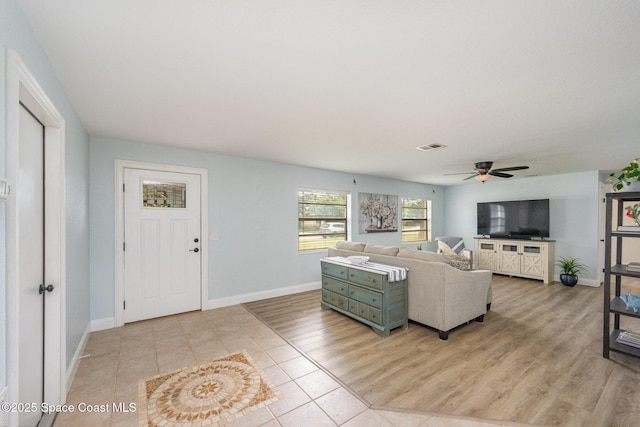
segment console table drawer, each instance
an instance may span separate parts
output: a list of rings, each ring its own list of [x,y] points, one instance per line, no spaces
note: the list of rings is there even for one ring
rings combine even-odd
[[[372,322],[381,325],[383,324],[382,313],[382,311],[378,309],[371,307],[369,307],[369,314],[368,319]]]
[[[378,293],[353,285],[349,285],[349,298],[368,305],[377,308],[382,308],[382,294]]]
[[[322,289],[326,289],[344,296],[348,296],[348,284],[344,282],[337,280],[327,276],[322,276]]]
[[[378,274],[361,270],[353,269],[349,269],[349,280],[353,282],[367,286],[376,289],[381,290],[383,286],[385,280],[385,276]]]
[[[344,266],[337,265],[329,263],[322,263],[322,274],[328,275],[345,280],[347,280],[348,276],[348,267]]]
[[[349,311],[360,318],[368,320],[378,325],[383,325],[383,318],[382,311],[376,308],[370,306],[366,304],[358,302],[354,300],[350,299],[349,302]]]
[[[322,293],[322,300],[325,302],[335,306],[342,309],[346,310],[349,303],[348,298],[327,290],[323,288]]]

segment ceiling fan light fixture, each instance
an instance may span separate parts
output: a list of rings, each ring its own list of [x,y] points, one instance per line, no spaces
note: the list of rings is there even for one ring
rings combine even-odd
[[[486,174],[480,174],[476,176],[476,178],[477,180],[483,183],[489,180],[490,179],[490,175]]]

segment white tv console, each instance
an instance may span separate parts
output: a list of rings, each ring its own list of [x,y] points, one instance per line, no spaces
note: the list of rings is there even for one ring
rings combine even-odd
[[[541,280],[546,284],[552,283],[554,274],[554,240],[531,240],[476,237],[476,252],[475,256],[476,264],[475,268],[493,271],[494,273]]]

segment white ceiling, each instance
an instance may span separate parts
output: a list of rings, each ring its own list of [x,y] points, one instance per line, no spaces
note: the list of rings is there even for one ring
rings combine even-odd
[[[517,177],[620,168],[640,156],[640,1],[636,0],[175,0],[18,0],[89,134],[330,169],[442,185],[459,184],[464,176],[442,176],[446,173],[471,171],[476,161],[493,160],[496,168],[529,164],[530,170],[514,172]],[[447,146],[443,149],[423,153],[414,147],[435,143]]]

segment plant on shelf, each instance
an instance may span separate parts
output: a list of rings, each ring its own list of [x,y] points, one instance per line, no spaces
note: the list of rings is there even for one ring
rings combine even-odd
[[[614,172],[610,174],[608,181],[612,183],[613,189],[615,191],[619,191],[631,187],[631,191],[640,191],[640,181],[640,172],[639,163],[640,159],[636,159],[617,173]]]
[[[584,273],[587,269],[586,265],[582,264],[578,258],[571,258],[559,257],[556,265],[561,268],[560,279],[564,286],[574,286],[577,284],[579,275]]]

